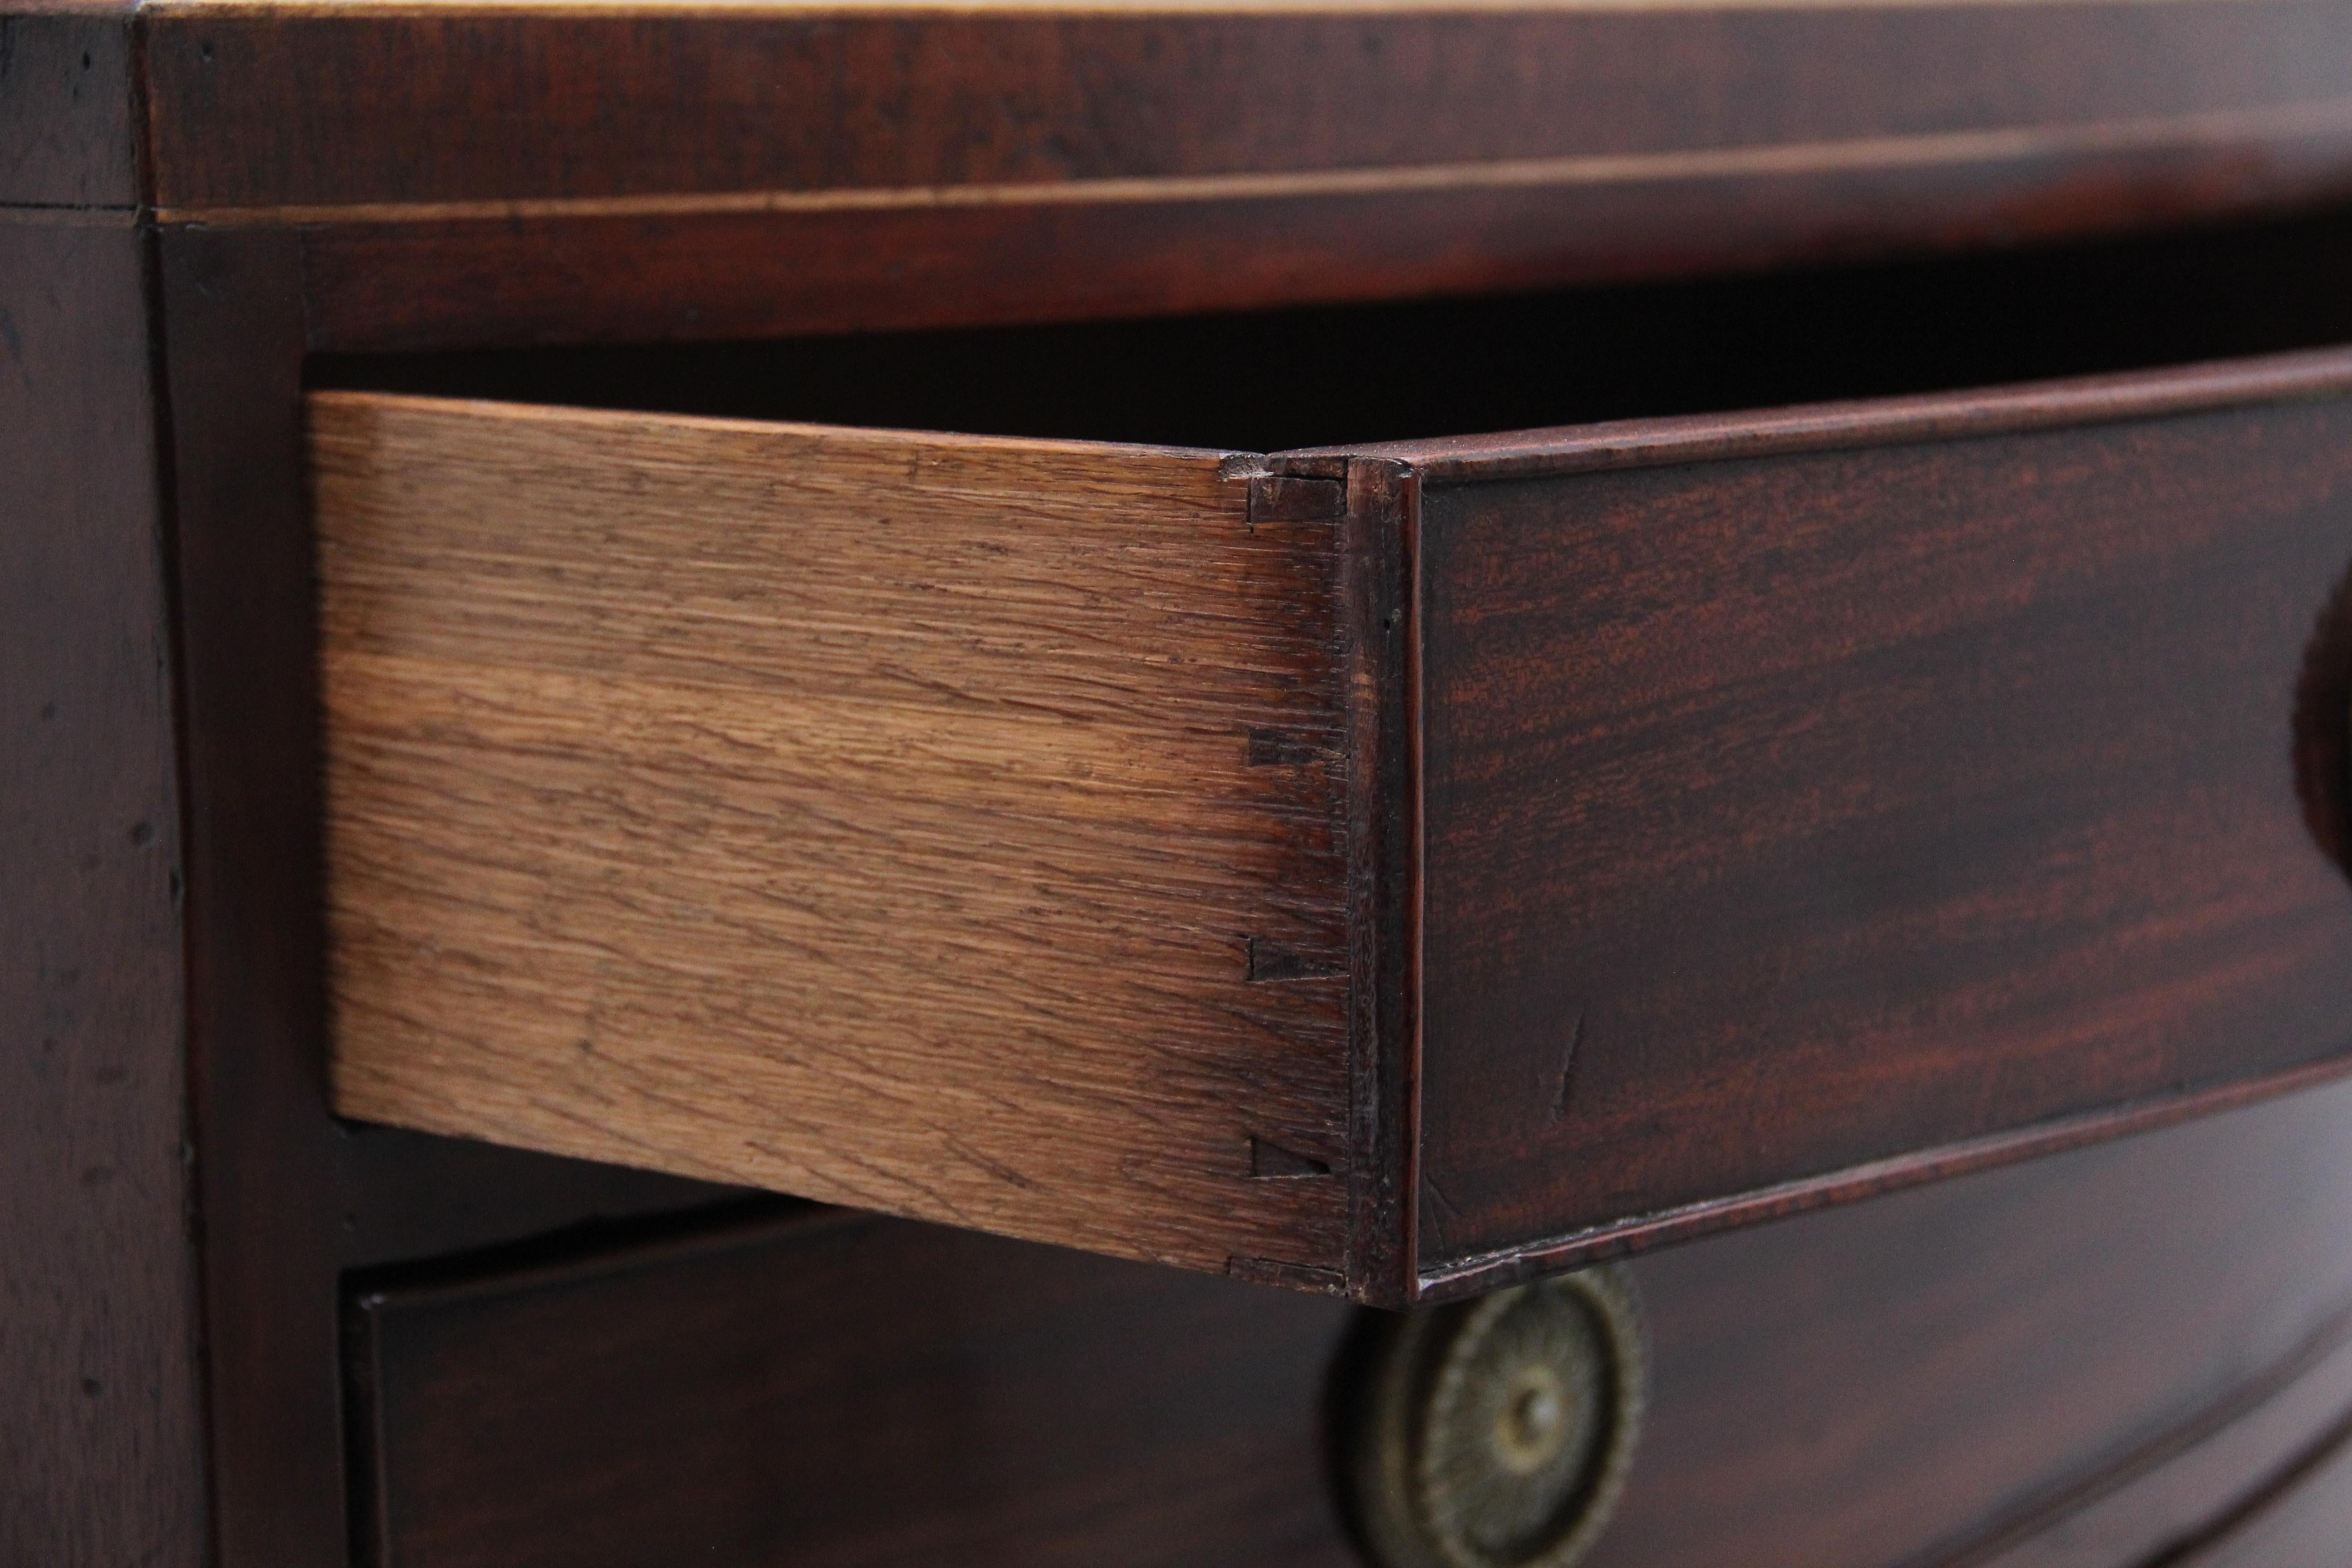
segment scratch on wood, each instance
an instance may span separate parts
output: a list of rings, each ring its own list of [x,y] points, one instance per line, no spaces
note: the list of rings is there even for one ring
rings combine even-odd
[[[950,1137],[946,1140],[947,1146],[960,1156],[1012,1186],[1024,1190],[1033,1190],[1036,1184],[1016,1169],[1000,1161],[992,1159],[971,1148],[959,1139]]]
[[[1573,1022],[1562,1059],[1551,1110],[1552,1119],[1556,1121],[1563,1118],[1570,1108],[1574,1072],[1586,1026],[1586,1014],[1580,1012]]]
[[[1441,1249],[1446,1247],[1451,1220],[1459,1220],[1462,1212],[1431,1176],[1424,1173],[1421,1181],[1422,1190],[1431,1201],[1422,1205],[1421,1223],[1425,1233],[1424,1245],[1433,1245]]]
[[[1287,1179],[1327,1177],[1333,1173],[1328,1163],[1293,1151],[1262,1138],[1252,1136],[1249,1140],[1251,1177],[1257,1179]]]
[[[1253,984],[1331,978],[1345,973],[1342,964],[1327,956],[1302,953],[1270,944],[1255,938],[1244,938],[1247,966],[1246,980]]]
[[[1259,1258],[1237,1256],[1229,1258],[1226,1271],[1230,1276],[1248,1281],[1334,1296],[1345,1295],[1346,1282],[1343,1275],[1334,1270]]]
[[[1265,728],[1253,728],[1248,731],[1247,763],[1252,766],[1305,766],[1316,762],[1323,754],[1313,743],[1281,730]]]

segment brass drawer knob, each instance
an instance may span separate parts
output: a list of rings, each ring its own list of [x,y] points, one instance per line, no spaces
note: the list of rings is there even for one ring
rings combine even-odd
[[[1630,1464],[1644,1406],[1645,1355],[1636,1304],[1622,1272],[1601,1268],[1503,1290],[1475,1300],[1401,1315],[1371,1317],[1340,1375],[1339,1479],[1349,1516],[1367,1552],[1380,1568],[1567,1568],[1583,1556],[1608,1521]]]

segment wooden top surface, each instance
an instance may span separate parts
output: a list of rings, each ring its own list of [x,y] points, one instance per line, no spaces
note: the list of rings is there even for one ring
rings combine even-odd
[[[701,335],[1236,308],[1564,283],[2101,232],[2315,204],[2352,195],[2352,6],[2307,0],[0,0],[15,21],[0,74],[0,208],[107,211],[163,223],[330,234],[311,263],[315,342],[338,346],[612,335]],[[463,301],[489,288],[538,305],[529,324]],[[425,291],[392,278],[408,268],[479,285]],[[694,226],[725,267],[679,259]],[[891,254],[905,285],[859,259]]]

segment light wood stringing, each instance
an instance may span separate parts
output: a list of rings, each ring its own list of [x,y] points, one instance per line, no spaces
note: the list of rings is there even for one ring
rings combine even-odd
[[[345,1115],[683,1173],[1108,1252],[1219,1269],[1236,1258],[1337,1270],[1341,1263],[1347,1096],[1339,707],[1330,523],[1249,526],[1244,460],[1210,453],[830,429],[329,393],[310,401],[327,722],[335,1102]],[[1267,955],[1322,977],[1250,981],[1252,947]]]

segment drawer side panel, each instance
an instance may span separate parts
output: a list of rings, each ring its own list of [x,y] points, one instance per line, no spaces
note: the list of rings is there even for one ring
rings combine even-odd
[[[1344,752],[1337,669],[1332,521],[1250,520],[1246,485],[1219,456],[321,395],[310,412],[323,594],[336,1103],[347,1115],[709,1177],[1102,1251],[1221,1269],[1238,1258],[1319,1270],[1340,1267],[1346,1125]]]

